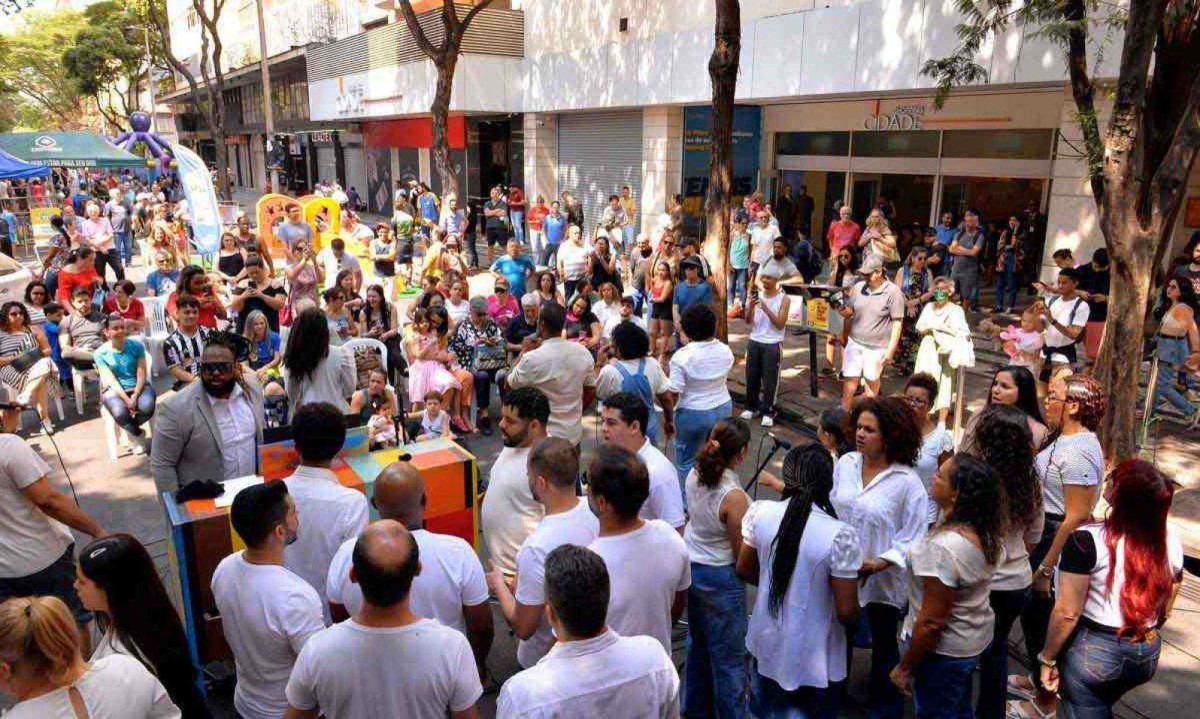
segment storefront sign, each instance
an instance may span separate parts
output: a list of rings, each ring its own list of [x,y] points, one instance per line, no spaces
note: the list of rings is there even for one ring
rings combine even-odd
[[[334,131],[330,131],[316,131],[309,133],[311,141],[318,144],[333,144],[334,140]]]
[[[865,118],[863,125],[865,130],[886,131],[922,130],[921,120],[926,114],[926,105],[908,105],[896,107],[892,113],[878,113]]]
[[[684,145],[683,170],[685,209],[689,212],[697,212],[700,205],[693,202],[690,207],[686,198],[701,198],[705,195],[708,181],[712,118],[711,107],[691,107],[684,110]],[[753,191],[756,187],[759,164],[762,118],[762,109],[756,106],[736,106],[734,110],[732,139],[733,173],[732,194],[739,203],[740,197]]]

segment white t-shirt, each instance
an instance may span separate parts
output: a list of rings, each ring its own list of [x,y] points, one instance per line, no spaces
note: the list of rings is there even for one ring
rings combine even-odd
[[[181,711],[173,704],[161,683],[137,660],[124,655],[111,655],[91,662],[89,669],[74,686],[81,696],[90,719],[179,719]],[[63,688],[17,704],[4,714],[5,719],[78,719],[71,702],[69,688]]]
[[[242,551],[224,558],[213,573],[212,588],[216,604],[221,616],[223,633],[234,654],[238,681],[234,693],[234,707],[246,719],[277,719],[286,709],[284,690],[296,659],[305,643],[324,627],[322,601],[310,584],[279,565],[259,565],[246,562]]]
[[[622,391],[623,378],[619,370],[613,365],[620,364],[631,374],[636,375],[640,364],[643,360],[618,360],[614,359],[604,366],[597,378],[596,397],[602,401],[615,394]],[[646,378],[652,393],[655,397],[670,389],[669,381],[659,362],[649,357],[645,359],[642,371]]]
[[[559,246],[557,257],[557,262],[563,267],[564,273],[563,279],[570,280],[577,280],[586,275],[588,260],[588,248],[581,244],[577,245],[573,242],[564,240]]]
[[[632,532],[613,536],[599,537],[588,547],[604,559],[610,578],[610,597],[607,618],[607,626],[623,636],[645,635],[657,639],[669,655],[671,648],[671,609],[676,593],[688,589],[691,584],[690,561],[685,543],[677,531],[662,521],[652,520]]]
[[[716,339],[688,343],[671,357],[669,364],[671,389],[680,395],[676,409],[703,410],[714,409],[731,400],[727,385],[727,377],[734,364],[734,357],[728,346]]]
[[[488,486],[480,510],[481,529],[488,556],[497,569],[508,575],[515,575],[517,570],[516,557],[524,541],[533,533],[544,514],[544,507],[534,499],[529,487],[527,463],[530,449],[521,447],[504,447],[492,464]]]
[[[1035,459],[1035,468],[1042,484],[1044,511],[1049,514],[1065,515],[1065,485],[1096,486],[1100,484],[1104,471],[1104,453],[1096,435],[1091,432],[1082,432],[1072,435],[1060,436],[1038,454]]]
[[[1051,315],[1055,321],[1064,326],[1075,327],[1085,327],[1089,319],[1090,311],[1088,304],[1079,297],[1066,300],[1060,297],[1052,298],[1047,305]],[[1050,347],[1060,347],[1073,344],[1075,341],[1062,334],[1057,328],[1048,323],[1044,331],[1045,346]]]
[[[418,615],[434,619],[446,626],[466,634],[463,606],[476,606],[488,600],[488,593],[483,567],[473,548],[466,541],[454,536],[431,533],[419,528],[411,533],[418,546],[421,570],[414,579],[409,599],[411,610]],[[328,574],[327,591],[328,602],[342,604],[351,615],[356,614],[363,604],[361,588],[349,578],[356,538],[345,541],[334,557]]]
[[[301,465],[291,477],[284,480],[295,503],[299,520],[298,539],[284,549],[284,566],[309,583],[317,592],[322,604],[326,622],[330,619],[325,593],[330,564],[339,547],[346,541],[357,537],[366,529],[369,519],[368,503],[364,494],[340,484],[335,474],[327,469]]]
[[[684,526],[686,519],[683,506],[683,498],[678,475],[674,465],[647,439],[637,453],[638,457],[646,464],[649,475],[649,495],[639,513],[640,518],[648,520],[658,519],[675,528]]]
[[[994,614],[989,601],[990,584],[994,566],[988,563],[982,551],[959,532],[951,530],[938,530],[923,538],[912,546],[910,553],[909,610],[901,632],[902,640],[910,637],[924,597],[924,581],[926,577],[934,578],[953,591],[953,602],[945,627],[936,645],[936,652],[941,655],[963,658],[977,656],[991,643],[994,631]]]
[[[341,258],[337,258],[332,249],[327,247],[319,252],[316,259],[322,266],[325,280],[324,285],[325,289],[332,287],[336,282],[337,275],[343,270],[361,271],[361,267],[357,258],[348,250],[343,251]]]
[[[760,265],[771,259],[773,242],[782,235],[776,225],[770,224],[765,228],[756,223],[749,230],[751,245],[751,260]]]
[[[591,511],[585,498],[580,498],[576,507],[567,512],[545,516],[531,535],[526,539],[517,556],[517,587],[515,598],[521,605],[532,606],[545,604],[544,569],[545,558],[553,549],[565,544],[587,547],[596,539],[598,532],[598,520]],[[519,641],[517,654],[520,665],[525,668],[532,666],[547,653],[554,640],[553,633],[544,612],[540,625],[531,639]]]
[[[288,703],[297,709],[310,710],[319,707],[326,719],[359,719],[369,717],[439,718],[473,707],[483,692],[474,658],[465,636],[428,618],[403,627],[366,627],[351,619],[333,626],[313,637],[300,654],[286,689]]]
[[[864,558],[858,537],[851,525],[835,519],[814,504],[799,545],[796,564],[777,616],[769,611],[775,541],[789,504],[785,501],[755,501],[747,511],[742,522],[743,542],[758,554],[759,580],[755,604],[749,620],[746,639],[747,650],[757,659],[759,672],[790,691],[802,686],[825,687],[846,677],[846,631],[837,619],[831,579],[856,580]]]
[[[49,474],[50,468],[35,451],[21,438],[13,434],[0,434],[0,578],[17,578],[29,576],[47,568],[62,556],[73,541],[72,534],[67,527],[45,514],[23,494],[23,490]]]
[[[923,437],[922,444],[919,452],[915,469],[923,484],[927,493],[930,489],[933,476],[937,470],[939,465],[938,459],[942,453],[947,452],[954,453],[954,444],[952,435],[945,426],[939,424],[929,433]],[[936,522],[938,515],[938,507],[935,501],[929,496],[928,501],[928,523]]]
[[[506,719],[544,719],[551,717],[626,719],[656,719],[679,716],[678,696],[679,677],[668,653],[649,637],[623,637],[611,630],[589,639],[556,644],[545,658],[536,665],[513,676],[502,686],[497,705],[497,715]]]

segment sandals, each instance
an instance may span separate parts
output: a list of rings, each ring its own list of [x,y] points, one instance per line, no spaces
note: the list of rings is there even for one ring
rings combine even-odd
[[[1011,700],[1006,703],[1006,719],[1054,719],[1056,712],[1056,708],[1052,708],[1044,713],[1035,702],[1022,700]]]
[[[1015,697],[1020,700],[1030,702],[1034,701],[1037,693],[1037,689],[1031,678],[1027,675],[1019,674],[1011,674],[1007,680],[1007,692],[1008,696]]]

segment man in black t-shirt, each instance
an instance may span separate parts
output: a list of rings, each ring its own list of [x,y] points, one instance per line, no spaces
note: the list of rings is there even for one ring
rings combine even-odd
[[[263,312],[272,331],[279,332],[279,313],[286,301],[286,290],[267,274],[262,258],[254,252],[246,256],[245,265],[245,277],[232,292],[231,308],[237,313],[237,333],[242,335],[247,317],[255,310]]]

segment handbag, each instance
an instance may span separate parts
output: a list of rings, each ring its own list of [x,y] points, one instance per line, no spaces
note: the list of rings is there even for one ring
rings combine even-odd
[[[19,373],[23,373],[31,367],[43,357],[40,348],[35,345],[17,355],[9,365]]]
[[[508,363],[507,349],[503,343],[493,345],[481,344],[474,346],[474,368],[478,370],[491,371],[506,367]]]

